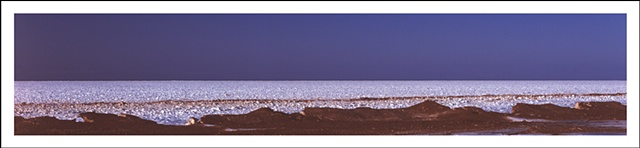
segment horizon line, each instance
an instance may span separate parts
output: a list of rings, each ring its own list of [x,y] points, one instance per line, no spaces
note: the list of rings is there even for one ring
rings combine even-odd
[[[16,81],[625,81],[628,79],[354,79],[295,79],[98,79],[94,80],[88,79],[74,79],[70,80],[54,79],[49,80],[13,80]]]

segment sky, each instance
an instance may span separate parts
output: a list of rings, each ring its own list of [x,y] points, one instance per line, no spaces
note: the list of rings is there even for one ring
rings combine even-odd
[[[626,15],[622,14],[15,14],[15,81],[27,80],[626,80]]]

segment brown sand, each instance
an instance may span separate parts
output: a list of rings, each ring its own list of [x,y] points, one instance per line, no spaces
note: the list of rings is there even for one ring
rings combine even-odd
[[[301,113],[288,114],[274,111],[268,108],[262,108],[243,115],[208,115],[201,117],[200,121],[193,125],[185,126],[160,125],[153,121],[145,120],[135,116],[123,114],[119,115],[92,113],[83,113],[79,115],[86,122],[78,122],[67,120],[59,120],[52,117],[40,117],[29,119],[15,116],[15,127],[14,131],[16,135],[408,135],[493,134],[503,135],[522,134],[617,134],[626,134],[626,127],[600,126],[591,123],[613,122],[626,121],[626,106],[616,102],[585,102],[577,103],[575,109],[561,107],[549,104],[540,105],[518,104],[514,106],[511,114],[488,112],[476,107],[467,107],[450,109],[433,101],[426,101],[411,107],[398,109],[376,109],[366,108],[346,109],[324,108],[307,108]],[[513,121],[513,117],[525,119],[521,121]]]

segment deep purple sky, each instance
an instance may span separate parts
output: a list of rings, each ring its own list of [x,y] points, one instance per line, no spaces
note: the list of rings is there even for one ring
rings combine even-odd
[[[15,80],[591,80],[626,79],[626,14],[596,15],[592,14],[562,15],[472,14],[468,15],[450,14],[335,14],[331,15],[307,14],[248,14],[149,15],[107,15],[15,14]]]

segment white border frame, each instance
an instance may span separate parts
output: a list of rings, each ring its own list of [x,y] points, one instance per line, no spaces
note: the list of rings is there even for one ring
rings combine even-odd
[[[9,146],[52,147],[63,146],[67,147],[78,146],[98,146],[102,147],[123,146],[171,147],[218,146],[251,146],[255,147],[276,146],[282,147],[297,146],[355,146],[378,147],[430,146],[448,147],[453,146],[491,146],[495,147],[510,146],[561,146],[584,147],[634,147],[638,146],[638,85],[639,81],[638,66],[638,39],[638,18],[640,18],[638,10],[638,2],[498,2],[138,2],[10,2],[2,1],[2,124],[2,147]],[[14,46],[14,13],[619,13],[627,13],[627,89],[628,119],[626,136],[13,136],[13,118]]]

